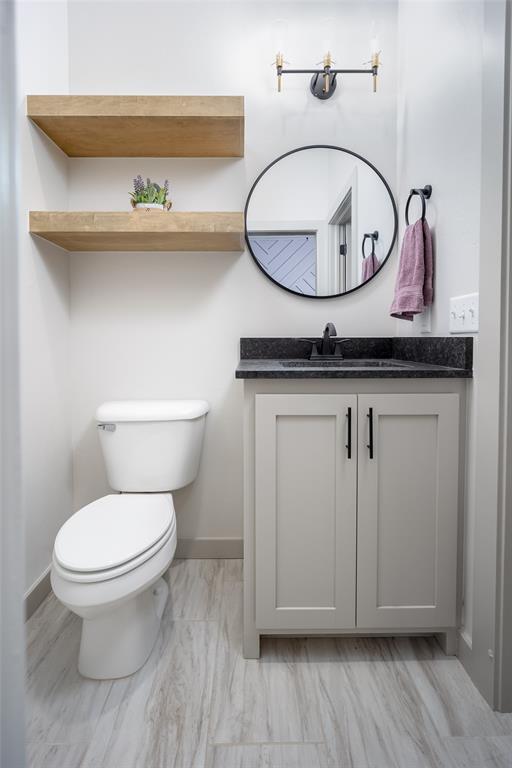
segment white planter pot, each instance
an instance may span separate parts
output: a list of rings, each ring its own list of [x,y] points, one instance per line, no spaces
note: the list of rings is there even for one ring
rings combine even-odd
[[[138,209],[155,209],[163,211],[164,209],[164,204],[136,203],[135,208]]]

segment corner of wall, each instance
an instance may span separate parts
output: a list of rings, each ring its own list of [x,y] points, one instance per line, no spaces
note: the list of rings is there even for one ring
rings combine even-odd
[[[20,172],[18,226],[20,278],[20,379],[22,460],[22,506],[25,525],[26,567],[26,589],[37,586],[50,564],[54,538],[60,526],[72,511],[71,415],[69,354],[70,350],[70,277],[69,254],[28,234],[28,210],[33,209],[66,209],[68,205],[68,164],[66,156],[26,118],[26,96],[31,93],[67,93],[69,89],[68,34],[67,2],[38,2],[16,2],[16,13],[18,133],[20,137]]]

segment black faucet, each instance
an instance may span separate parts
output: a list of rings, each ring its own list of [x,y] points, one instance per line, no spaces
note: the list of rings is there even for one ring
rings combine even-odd
[[[336,328],[332,322],[328,322],[325,327],[322,338],[320,350],[320,355],[328,355],[332,354],[332,348],[331,337],[337,337],[337,333]]]
[[[308,338],[302,338],[298,340],[311,344],[311,350],[310,359],[322,357],[328,357],[342,359],[343,355],[341,351],[341,345],[349,341],[349,339],[344,339],[337,337],[336,327],[332,322],[328,322],[325,327],[323,334],[320,340]]]

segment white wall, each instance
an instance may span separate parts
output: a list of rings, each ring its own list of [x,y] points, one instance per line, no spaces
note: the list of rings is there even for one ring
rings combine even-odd
[[[296,222],[299,228],[301,222],[314,220],[325,221],[329,213],[329,200],[328,176],[329,164],[335,162],[339,156],[345,160],[343,153],[321,149],[315,149],[293,154],[283,159],[276,164],[262,177],[253,191],[248,212],[248,229],[270,229],[268,228],[286,229],[286,222]]]
[[[433,230],[435,250],[435,299],[432,309],[432,334],[446,336],[449,332],[449,297],[478,291],[479,264],[482,89],[483,0],[451,0],[445,3],[434,0],[399,0],[398,32],[399,48],[398,68],[398,180],[401,232],[405,227],[404,210],[410,188],[431,184],[434,191],[428,204],[428,220]],[[398,325],[399,334],[418,333],[418,324],[400,321]],[[421,212],[421,204],[417,198],[411,202],[409,218],[413,220]]]
[[[431,313],[432,335],[447,335],[449,331],[449,297],[479,291],[482,110],[482,72],[484,27],[483,0],[445,2],[400,0],[398,32],[399,38],[398,145],[398,177],[401,233],[405,225],[403,213],[410,187],[433,186],[427,217],[433,231],[435,254],[435,281],[434,302]],[[475,379],[468,384],[467,423],[466,488],[464,531],[464,586],[463,635],[467,643],[472,645],[473,613],[476,450],[475,428],[478,403],[478,336],[475,336]],[[420,334],[419,322],[396,321],[398,335]],[[422,210],[417,199],[410,204],[410,221]]]
[[[18,231],[20,270],[20,340],[22,475],[22,501],[26,532],[26,564],[25,587],[30,588],[49,566],[55,533],[72,510],[69,339],[70,324],[69,307],[69,259],[65,253],[28,235],[28,209],[67,209],[67,166],[64,155],[27,120],[25,97],[31,93],[67,93],[68,87],[67,3],[58,1],[18,2],[16,6],[16,35],[18,78],[17,91],[17,123],[20,140],[20,204],[18,216]]]
[[[269,161],[286,150],[308,143],[336,143],[367,156],[395,186],[396,128],[396,3],[236,3],[72,2],[69,8],[70,91],[74,93],[153,94],[244,94],[246,101],[246,156],[239,160],[164,159],[160,160],[70,160],[69,209],[126,209],[131,179],[136,173],[170,179],[175,210],[242,210],[251,182]],[[96,405],[109,398],[206,397],[210,402],[204,457],[198,482],[176,495],[179,537],[242,537],[242,384],[234,379],[240,336],[319,334],[327,320],[335,321],[340,333],[351,335],[389,335],[396,327],[388,314],[394,277],[392,259],[378,279],[344,299],[316,301],[297,298],[277,288],[261,274],[247,252],[240,256],[229,254],[74,254],[71,259],[74,491],[75,509],[108,491],[93,419]],[[273,69],[273,22],[277,16],[289,18],[288,59],[298,66],[315,64],[322,56],[322,18],[332,16],[339,46],[332,52],[339,65],[358,66],[367,60],[371,25],[375,19],[385,54],[379,93],[372,95],[370,76],[341,79],[336,97],[322,104],[310,96],[307,76],[285,76],[283,94],[276,93]]]

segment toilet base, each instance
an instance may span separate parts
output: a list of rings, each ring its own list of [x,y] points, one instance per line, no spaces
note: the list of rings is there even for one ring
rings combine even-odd
[[[93,618],[84,618],[83,622],[78,667],[80,674],[85,677],[95,679],[114,679],[130,675],[142,667],[150,655],[158,635],[161,619],[168,595],[169,587],[163,578],[160,578],[147,589],[117,606]]]

